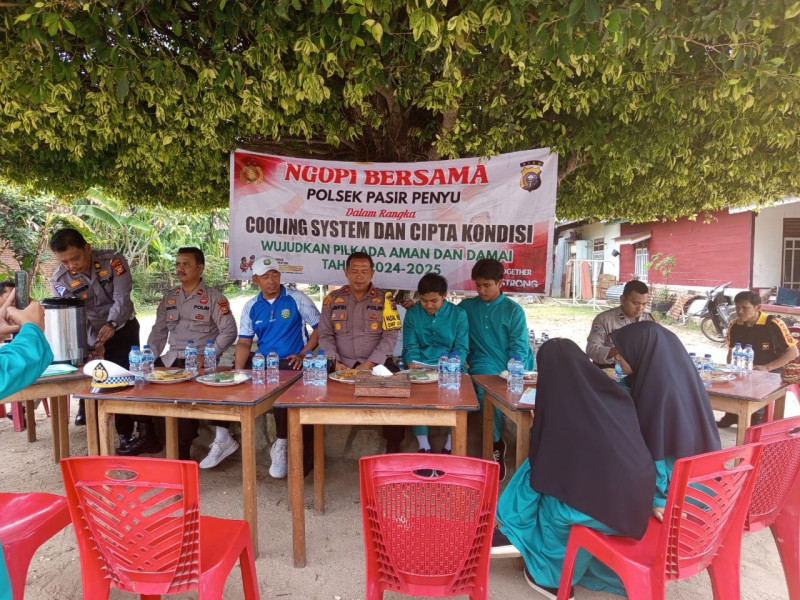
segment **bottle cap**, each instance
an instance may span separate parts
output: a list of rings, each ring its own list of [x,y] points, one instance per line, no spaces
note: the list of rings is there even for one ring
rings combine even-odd
[[[187,344],[194,344],[194,340],[193,339],[189,339],[187,342]]]
[[[139,350],[139,346],[137,345],[132,345],[131,347],[131,351],[135,350]]]

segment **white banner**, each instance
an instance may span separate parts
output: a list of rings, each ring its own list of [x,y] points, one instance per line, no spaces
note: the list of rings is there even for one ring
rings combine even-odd
[[[347,256],[355,251],[367,251],[375,262],[375,284],[383,288],[415,290],[421,276],[432,271],[446,277],[451,291],[475,290],[470,275],[474,262],[485,257],[500,259],[506,269],[504,291],[545,295],[550,287],[557,179],[557,156],[546,148],[491,157],[415,163],[353,163],[289,158],[236,150],[231,156],[230,219],[230,277],[236,279],[250,279],[253,259],[264,254],[278,259],[284,283],[346,284],[343,271]]]

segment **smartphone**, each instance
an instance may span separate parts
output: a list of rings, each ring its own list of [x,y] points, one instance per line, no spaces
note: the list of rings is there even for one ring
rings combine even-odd
[[[25,271],[15,271],[15,289],[16,293],[15,306],[19,309],[23,309],[28,306],[30,298],[29,293],[30,294],[28,273]]]

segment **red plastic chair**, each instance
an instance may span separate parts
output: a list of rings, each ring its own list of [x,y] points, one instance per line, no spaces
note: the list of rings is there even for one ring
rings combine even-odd
[[[755,485],[745,525],[745,531],[753,532],[770,527],[777,546],[785,574],[790,600],[800,600],[800,417],[792,417],[748,428],[745,437],[745,443],[761,442],[763,447]]]
[[[246,521],[200,516],[198,466],[195,462],[138,457],[101,457],[62,458],[61,465],[72,520],[77,538],[81,561],[84,598],[99,599],[109,597],[110,587],[140,594],[143,599],[154,599],[166,594],[197,591],[199,599],[221,599],[227,577],[239,559],[246,600],[257,600],[259,596],[251,538]]]
[[[629,599],[664,599],[666,581],[688,578],[708,568],[715,599],[739,600],[739,570],[741,543],[744,520],[755,480],[756,469],[761,452],[760,445],[741,446],[677,460],[674,467],[667,499],[663,523],[652,517],[642,540],[606,535],[582,526],[572,526],[570,533],[559,587],[558,600],[566,600],[572,583],[575,556],[582,547],[616,572],[622,580]]]
[[[31,559],[38,548],[70,523],[70,517],[66,497],[47,493],[0,493],[0,541],[8,570],[14,600],[23,600],[27,573]]]
[[[381,600],[385,589],[409,595],[441,597],[465,594],[472,600],[488,598],[489,557],[498,489],[499,465],[492,461],[457,456],[416,454],[390,454],[360,458],[360,484],[366,560],[366,600]],[[436,470],[431,477],[419,473],[423,470]]]

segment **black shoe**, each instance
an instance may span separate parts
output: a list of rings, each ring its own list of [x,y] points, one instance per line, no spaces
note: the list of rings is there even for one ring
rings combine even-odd
[[[79,402],[78,412],[77,413],[74,422],[76,426],[86,426],[85,410],[85,406],[84,401],[82,398]]]
[[[727,413],[716,423],[718,428],[723,429],[728,428],[732,426],[737,424],[738,418],[736,414],[731,413]]]
[[[751,415],[750,425],[758,425],[762,424],[765,420],[765,409],[763,408]]]
[[[428,478],[433,477],[437,475],[437,471],[433,469],[418,469],[413,471],[416,475]],[[428,454],[432,454],[431,448],[427,449],[419,448],[418,453]]]
[[[116,449],[115,454],[121,456],[130,456],[129,450],[131,445],[135,442],[136,438],[132,432],[131,434],[127,435],[120,435],[120,444]]]
[[[506,535],[501,532],[497,527],[493,531],[490,555],[493,558],[508,558],[521,556],[520,552],[513,544]]]
[[[533,578],[527,567],[524,570],[524,576],[529,586],[542,595],[552,600],[557,600],[558,588],[549,587],[538,584]],[[570,599],[574,598],[574,590],[571,586],[568,597]]]
[[[493,459],[500,465],[499,480],[501,483],[506,477],[506,467],[505,463],[506,449],[506,444],[502,438],[493,444]]]
[[[439,453],[445,455],[450,455],[452,454],[451,449],[442,448]]]
[[[138,423],[138,436],[125,447],[120,446],[117,450],[117,455],[128,456],[137,456],[144,453],[154,454],[162,451],[163,445],[156,435],[152,424]]]

